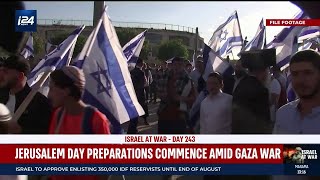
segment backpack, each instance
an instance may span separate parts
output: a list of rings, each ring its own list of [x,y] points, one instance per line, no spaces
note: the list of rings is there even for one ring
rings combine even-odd
[[[90,105],[85,107],[84,114],[82,120],[82,134],[94,134],[92,124],[92,119],[96,108]],[[56,124],[58,125],[61,119],[63,111],[61,108],[57,115],[57,122]]]

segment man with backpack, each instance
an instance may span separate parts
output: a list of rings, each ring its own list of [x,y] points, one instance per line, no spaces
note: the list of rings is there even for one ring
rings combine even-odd
[[[85,77],[83,71],[73,66],[66,66],[61,69],[55,71],[51,73],[50,78],[50,88],[48,96],[51,100],[52,104],[55,109],[51,119],[49,133],[52,134],[110,134],[109,124],[108,120],[105,115],[95,108],[84,103],[81,99],[84,91],[85,83]],[[103,176],[49,176],[50,180],[58,180],[71,179],[73,178],[79,180],[95,180],[106,179],[109,177]]]

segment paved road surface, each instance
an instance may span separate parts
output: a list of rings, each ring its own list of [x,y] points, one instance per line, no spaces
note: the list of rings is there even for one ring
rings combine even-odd
[[[156,112],[158,107],[159,103],[155,104],[153,103],[149,103],[148,108],[149,106],[149,115],[148,119],[149,125],[145,125],[143,119],[139,119],[138,130],[140,135],[141,134],[157,134],[157,128],[158,124]],[[161,176],[125,176],[125,180],[166,180],[168,179],[163,179],[163,177]],[[171,178],[171,180],[202,180],[202,176],[180,176],[176,175]],[[124,179],[120,176],[113,176],[112,175],[111,180],[121,180]],[[126,131],[128,126],[128,123],[126,123],[122,125],[125,131]]]

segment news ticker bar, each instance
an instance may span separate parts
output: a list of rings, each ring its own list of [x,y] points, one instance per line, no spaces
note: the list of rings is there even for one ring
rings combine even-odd
[[[134,164],[92,164],[88,165],[78,164],[54,164],[40,165],[30,164],[26,165],[16,164],[0,164],[0,174],[3,175],[75,175],[100,175],[104,174],[111,175],[314,175],[320,175],[320,164],[304,165],[305,166],[288,164],[261,164],[257,165],[249,164],[198,164],[200,165],[186,164],[175,165],[169,164],[161,164],[157,165],[149,164],[144,164],[140,165]]]
[[[0,135],[0,144],[320,144],[320,135],[272,135],[274,134],[266,135],[188,135],[179,134],[175,135]]]
[[[320,26],[320,19],[266,19],[266,26]]]

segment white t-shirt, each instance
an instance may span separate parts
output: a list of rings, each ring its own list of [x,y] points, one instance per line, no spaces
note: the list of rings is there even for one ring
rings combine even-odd
[[[189,75],[193,82],[194,82],[194,86],[197,87],[198,87],[198,79],[200,78],[201,74],[197,69],[196,69],[192,71]]]
[[[9,110],[11,114],[14,114],[16,101],[15,95],[10,94],[9,97],[8,101],[6,105]]]
[[[208,96],[202,101],[200,111],[200,134],[227,134],[231,133],[232,113],[232,96],[221,92],[216,95],[212,97],[210,95]]]
[[[269,98],[271,98],[271,94],[278,94],[276,95],[280,96],[281,90],[281,86],[278,80],[274,78],[273,78],[270,83],[269,86]],[[274,104],[270,106],[270,109],[271,121],[274,122],[276,117],[276,107]]]

